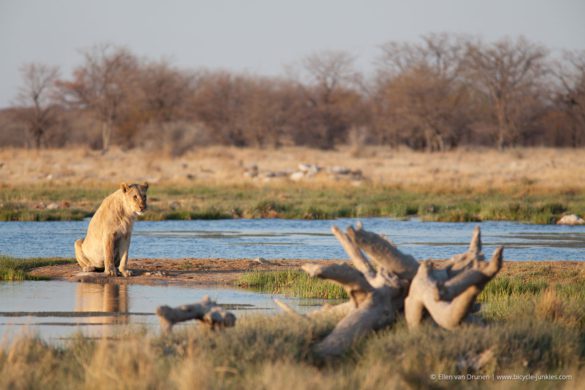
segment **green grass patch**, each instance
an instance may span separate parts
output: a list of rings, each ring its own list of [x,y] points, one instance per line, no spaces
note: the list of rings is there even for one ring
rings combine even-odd
[[[364,187],[336,186],[304,186],[298,183],[294,185],[269,185],[265,186],[241,185],[152,186],[149,192],[149,211],[142,217],[147,220],[180,220],[199,219],[254,218],[325,219],[344,217],[383,217],[404,218],[417,217],[431,221],[464,222],[491,220],[505,220],[544,224],[552,223],[566,213],[585,214],[585,194],[563,193],[551,193],[519,195],[511,189],[509,193],[486,192],[482,193],[465,192],[447,193],[407,190],[379,185],[368,185]],[[0,194],[0,221],[18,221],[78,220],[91,216],[105,196],[116,189],[100,187],[79,189],[64,185],[40,185],[12,188],[4,188]],[[65,203],[68,207],[55,210],[47,210],[42,207],[50,202]]]
[[[310,277],[305,272],[294,270],[289,270],[285,271],[256,271],[243,274],[236,283],[240,287],[248,288],[256,291],[274,294],[282,294],[296,297],[305,298],[342,299],[346,299],[347,295],[343,289],[338,285],[332,282]]]
[[[0,256],[0,281],[11,281],[34,280],[46,280],[44,278],[33,276],[28,273],[32,269],[45,266],[72,263],[76,262],[72,259],[54,258],[33,258],[21,259],[5,256]]]

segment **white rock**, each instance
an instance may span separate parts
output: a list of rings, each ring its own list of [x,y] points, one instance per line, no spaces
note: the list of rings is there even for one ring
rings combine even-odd
[[[305,163],[301,163],[298,165],[298,169],[302,172],[306,173],[310,173],[314,174],[318,173],[321,169],[318,165]]]
[[[304,172],[300,171],[298,171],[293,173],[288,177],[293,181],[299,181],[303,179],[305,175]]]
[[[47,210],[55,210],[59,208],[59,204],[55,202],[51,202],[53,203],[49,203],[46,207]]]
[[[330,168],[330,172],[334,174],[344,175],[352,173],[350,172],[352,171],[348,168],[340,166],[334,166]]]
[[[298,165],[298,169],[302,172],[308,172],[310,169],[312,165],[313,164],[301,163]]]
[[[581,225],[585,224],[585,220],[574,214],[570,214],[572,215],[567,215],[563,216],[560,220],[557,221],[557,224],[562,225]]]

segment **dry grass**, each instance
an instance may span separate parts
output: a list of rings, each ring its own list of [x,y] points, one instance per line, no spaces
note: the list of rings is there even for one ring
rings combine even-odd
[[[539,388],[575,388],[584,374],[582,325],[532,316],[513,307],[506,316],[513,319],[492,322],[488,327],[464,326],[452,333],[426,324],[420,331],[408,332],[403,321],[356,344],[341,360],[321,362],[312,353],[311,346],[331,329],[332,322],[316,324],[305,321],[293,321],[287,316],[264,317],[260,316],[242,318],[235,328],[213,333],[197,326],[177,331],[169,338],[135,328],[121,329],[117,337],[98,340],[78,337],[59,346],[48,344],[29,336],[17,339],[0,347],[0,388],[21,389],[85,388],[92,389],[343,389],[459,388],[471,386],[477,388],[515,388],[527,382],[493,380],[491,375],[512,374],[542,374],[573,375],[570,381],[539,381]],[[465,381],[432,379],[431,375],[486,375],[490,379]]]
[[[460,150],[431,154],[377,147],[364,147],[359,154],[352,153],[351,147],[343,147],[336,151],[325,151],[303,148],[263,149],[224,147],[209,147],[195,150],[180,158],[138,150],[124,151],[113,149],[103,157],[100,152],[83,149],[67,149],[34,151],[19,149],[0,149],[0,183],[13,186],[36,184],[40,182],[99,185],[124,181],[139,181],[146,180],[160,184],[189,185],[195,183],[220,184],[264,183],[264,180],[245,178],[243,172],[245,167],[256,164],[261,171],[277,171],[297,168],[299,163],[314,163],[325,167],[342,166],[362,171],[371,183],[411,190],[423,189],[438,192],[474,191],[479,192],[515,189],[528,193],[581,191],[585,188],[585,154],[581,150],[544,148],[516,149],[501,152],[485,149]],[[352,185],[344,181],[340,182],[324,174],[317,176],[305,184],[319,186],[325,183],[340,185]]]
[[[430,154],[376,147],[364,147],[357,155],[350,147],[335,151],[324,151],[302,148],[264,149],[242,149],[227,147],[211,147],[196,150],[180,158],[138,150],[126,152],[114,149],[104,156],[98,152],[80,149],[30,151],[19,149],[0,149],[0,220],[36,221],[41,220],[78,220],[91,216],[103,198],[117,188],[120,182],[152,182],[149,203],[151,207],[145,218],[152,220],[177,219],[256,218],[300,218],[311,219],[388,216],[398,218],[408,218],[416,215],[426,220],[447,221],[513,220],[537,223],[552,223],[566,213],[585,214],[585,180],[585,154],[580,151],[565,149],[518,149],[501,152],[479,149]],[[295,181],[286,176],[279,178],[266,178],[266,172],[294,171],[300,163],[314,163],[326,168],[318,174]],[[360,170],[365,176],[364,180],[328,173],[328,167],[345,166],[353,171]],[[245,169],[255,164],[261,173],[256,177],[246,177]]]
[[[544,389],[577,388],[585,376],[585,275],[581,265],[569,262],[561,263],[510,263],[486,288],[481,296],[482,308],[479,314],[487,326],[465,325],[454,331],[441,330],[428,322],[418,331],[409,331],[402,318],[393,326],[357,342],[340,360],[320,361],[310,348],[333,328],[336,318],[327,319],[322,322],[296,321],[285,315],[269,316],[247,316],[239,319],[236,327],[214,332],[198,326],[179,328],[170,337],[136,327],[118,329],[116,336],[97,340],[80,336],[57,344],[48,344],[30,335],[4,342],[0,347],[0,388],[21,389],[85,388],[90,389],[313,389],[492,388],[538,387]],[[506,374],[527,375],[572,375],[572,380],[496,380],[494,376]],[[431,374],[486,376],[487,379],[461,380],[433,380]]]

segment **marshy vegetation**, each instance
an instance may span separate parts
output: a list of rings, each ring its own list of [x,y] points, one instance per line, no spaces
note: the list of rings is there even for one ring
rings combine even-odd
[[[259,292],[273,294],[280,294],[304,298],[339,299],[347,299],[348,297],[346,293],[342,287],[333,283],[319,279],[313,278],[306,273],[299,270],[288,270],[284,271],[276,271],[266,272],[258,271],[245,273],[237,281],[237,286],[254,290]]]
[[[31,275],[27,272],[35,268],[52,265],[71,263],[76,262],[72,259],[56,258],[33,258],[21,259],[0,255],[0,281],[11,281],[34,280],[42,280],[45,278]]]
[[[497,375],[571,375],[570,379],[529,382],[541,388],[575,387],[584,376],[585,352],[585,271],[580,263],[507,263],[500,275],[487,285],[480,297],[482,308],[479,314],[487,326],[465,325],[452,333],[427,323],[417,331],[409,331],[404,321],[361,340],[341,359],[323,362],[311,352],[311,346],[331,330],[336,321],[315,322],[294,320],[286,315],[241,317],[236,327],[217,333],[195,325],[182,328],[167,337],[145,329],[131,328],[121,332],[116,339],[106,338],[99,340],[79,336],[55,344],[47,343],[32,335],[24,335],[4,344],[0,352],[0,388],[118,388],[122,382],[127,388],[281,388],[285,389],[382,388],[426,387],[446,388],[470,386],[485,388],[502,386],[517,387],[530,381],[498,379]],[[297,276],[279,273],[263,279],[257,286],[284,291]],[[432,379],[432,375],[475,375],[477,379],[460,381]],[[309,279],[301,284],[313,283]]]
[[[544,224],[553,223],[565,213],[585,215],[585,195],[570,191],[563,193],[537,193],[488,191],[480,193],[456,192],[449,193],[419,190],[408,190],[380,185],[369,185],[367,189],[351,186],[294,186],[290,185],[258,186],[249,184],[227,185],[201,185],[193,186],[152,186],[149,202],[149,210],[141,220],[174,220],[252,218],[324,219],[366,217],[420,218],[429,221],[456,222],[468,222],[492,220],[505,220]],[[29,221],[80,220],[91,216],[101,202],[115,187],[77,188],[67,185],[31,185],[31,186],[4,188],[0,195],[0,221]],[[46,204],[56,204],[55,208],[46,209]]]

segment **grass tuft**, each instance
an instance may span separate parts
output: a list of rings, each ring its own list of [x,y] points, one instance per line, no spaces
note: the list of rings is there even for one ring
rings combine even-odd
[[[249,288],[256,291],[273,294],[278,294],[291,295],[296,297],[305,298],[340,299],[347,299],[347,295],[342,287],[332,282],[310,277],[305,272],[294,270],[289,270],[285,271],[268,271],[264,272],[260,271],[251,272],[243,274],[237,281],[237,285],[241,287]]]
[[[30,275],[28,272],[32,269],[45,266],[72,263],[75,261],[71,259],[55,258],[33,258],[21,259],[0,255],[0,281],[11,281],[34,280],[45,280],[45,278]]]

